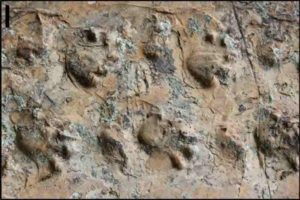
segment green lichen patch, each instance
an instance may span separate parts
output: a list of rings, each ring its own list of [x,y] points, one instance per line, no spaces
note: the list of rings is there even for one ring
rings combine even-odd
[[[125,53],[126,51],[133,52],[134,52],[136,48],[132,41],[130,41],[130,40],[119,37],[116,40],[116,44],[118,48],[118,49],[121,53]]]
[[[77,123],[73,123],[70,125],[70,129],[74,131],[86,142],[93,145],[97,145],[97,139],[94,134],[90,131],[90,129],[81,124]]]
[[[191,34],[196,33],[200,33],[201,31],[201,27],[197,19],[193,17],[191,18],[189,18],[188,21],[188,29],[190,33]]]
[[[185,94],[185,91],[181,81],[177,78],[173,76],[168,76],[167,78],[169,82],[169,86],[172,90],[172,94],[174,98],[179,98],[177,97],[181,96]]]
[[[13,128],[13,124],[10,121],[8,117],[8,116],[3,113],[2,112],[1,125],[1,143],[3,148],[4,148],[13,144],[16,134]]]
[[[159,32],[160,36],[162,36],[166,37],[170,35],[171,34],[171,30],[172,28],[171,24],[169,20],[164,20],[158,23],[157,24],[155,28],[156,31]]]
[[[113,99],[107,99],[106,102],[105,102],[98,107],[98,109],[97,109],[100,114],[100,121],[105,123],[109,123],[116,120],[117,116],[116,103]]]
[[[21,95],[15,94],[9,94],[7,95],[3,95],[2,98],[2,108],[7,111],[22,111],[25,107],[26,109],[27,102],[27,98]],[[17,106],[11,106],[12,104],[10,103],[13,103]]]

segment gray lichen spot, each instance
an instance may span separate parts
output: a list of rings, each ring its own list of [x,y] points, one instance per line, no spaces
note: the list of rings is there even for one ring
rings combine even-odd
[[[294,52],[291,57],[291,58],[298,67],[299,70],[299,52]]]
[[[2,114],[1,122],[2,134],[1,143],[3,148],[4,148],[13,144],[16,134],[14,130],[13,129],[13,125],[10,121],[8,117],[8,116],[3,113]]]
[[[16,110],[19,111],[20,111],[26,107],[26,98],[20,95],[15,94],[13,95],[9,94],[2,97],[2,109],[3,107],[5,111],[7,108],[7,104],[8,106],[10,102],[13,101],[17,104],[17,106]],[[11,111],[13,110],[9,110],[7,111]]]
[[[179,81],[175,76],[168,76],[167,79],[168,79],[170,88],[172,88],[172,94],[174,98],[178,98],[180,95],[184,95],[185,93],[184,87],[183,86],[181,81],[180,83],[180,79]]]
[[[222,46],[228,48],[230,50],[234,50],[238,48],[238,46],[236,45],[238,45],[237,41],[236,41],[231,37],[227,34],[226,33],[222,33],[220,34],[221,44]]]
[[[188,28],[191,34],[192,33],[199,33],[201,32],[201,28],[197,19],[193,17],[191,18],[189,18],[188,21]]]
[[[172,56],[172,50],[171,50],[167,48],[164,49],[163,58],[159,59],[158,58],[154,64],[156,70],[163,73],[173,73],[175,70],[174,64],[174,60]]]
[[[81,199],[82,198],[82,194],[77,192],[74,192],[71,197],[73,199]]]
[[[98,107],[98,109],[97,109],[100,114],[100,121],[102,122],[109,123],[116,120],[117,114],[116,106],[116,102],[113,99],[109,98],[111,99],[107,99],[106,102],[105,102]]]
[[[8,62],[7,56],[6,56],[4,52],[2,52],[1,55],[2,65],[6,65]]]
[[[212,18],[211,16],[207,15],[205,15],[205,22],[208,24],[211,22]]]
[[[70,125],[70,129],[78,133],[81,138],[88,143],[93,145],[97,145],[97,141],[96,136],[95,138],[93,133],[92,135],[92,133],[88,128],[81,124],[77,123],[73,123]]]
[[[119,183],[119,182],[118,180],[114,178],[113,174],[106,168],[102,168],[102,172],[101,177],[106,181],[113,184],[114,185]]]
[[[160,35],[163,36],[167,37],[168,36],[172,33],[171,32],[172,27],[170,22],[168,21],[170,20],[165,20],[160,22],[159,22],[156,27],[157,33],[158,31]]]
[[[127,50],[130,52],[136,51],[134,50],[136,49],[135,45],[132,43],[133,42],[127,39],[124,39],[120,37],[119,36],[116,40],[116,43],[118,47],[118,50],[123,53],[125,53],[126,49]]]

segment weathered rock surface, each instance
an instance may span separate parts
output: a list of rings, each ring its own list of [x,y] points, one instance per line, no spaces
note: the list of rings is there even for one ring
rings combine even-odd
[[[2,22],[2,66],[1,74],[2,80],[1,170],[2,198],[299,198],[299,2],[97,2],[6,2],[10,7],[10,29]]]

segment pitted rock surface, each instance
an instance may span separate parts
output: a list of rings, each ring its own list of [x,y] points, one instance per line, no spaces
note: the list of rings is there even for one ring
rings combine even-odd
[[[10,27],[5,27],[5,20],[2,20],[1,83],[2,113],[1,124],[1,171],[2,198],[299,198],[299,2],[150,2],[112,2],[98,1],[76,2],[46,2],[6,2],[2,4],[3,18],[6,4],[10,6]]]

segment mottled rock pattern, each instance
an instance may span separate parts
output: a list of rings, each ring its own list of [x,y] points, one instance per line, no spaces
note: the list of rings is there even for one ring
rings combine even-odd
[[[5,2],[11,7],[11,28],[6,28],[2,19],[2,65],[1,171],[2,198],[299,198],[299,2],[93,2],[84,2]]]

